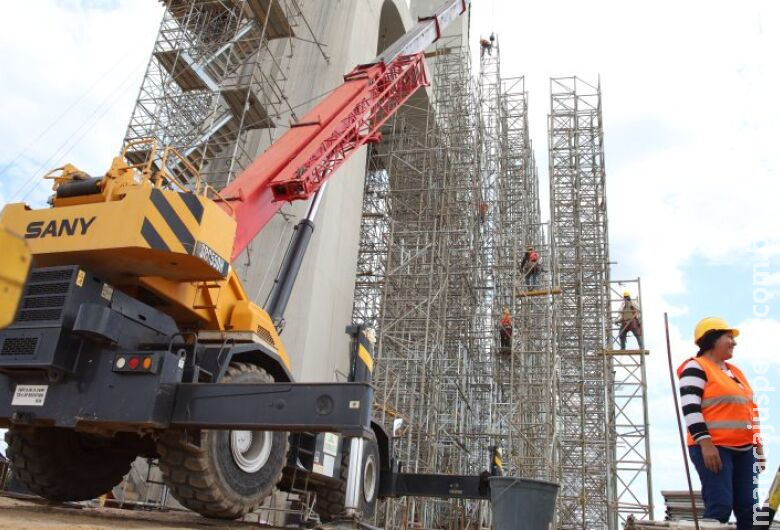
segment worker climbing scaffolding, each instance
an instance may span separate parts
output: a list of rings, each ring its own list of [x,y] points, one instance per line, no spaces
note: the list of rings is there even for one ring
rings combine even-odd
[[[641,315],[638,305],[631,299],[631,295],[629,291],[624,291],[623,296],[623,302],[620,308],[618,317],[614,322],[620,326],[618,336],[621,350],[625,350],[628,333],[631,332],[636,340],[639,350],[644,349],[644,344],[642,332]]]
[[[500,346],[499,351],[502,355],[511,355],[513,329],[511,313],[508,308],[504,308],[498,324]]]
[[[486,222],[489,210],[489,206],[487,202],[481,200],[478,207],[478,212],[480,223],[483,224]]]
[[[525,280],[526,286],[529,290],[539,287],[539,277],[543,269],[539,253],[535,249],[532,245],[529,245],[525,253],[520,266],[522,274]]]
[[[490,56],[492,55],[492,51],[495,43],[495,37],[494,33],[491,33],[488,39],[482,38],[480,39],[481,57],[484,57],[486,53]]]

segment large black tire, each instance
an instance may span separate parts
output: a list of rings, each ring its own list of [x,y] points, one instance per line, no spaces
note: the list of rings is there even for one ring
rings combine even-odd
[[[166,483],[177,500],[186,507],[210,518],[236,519],[258,508],[280,480],[289,448],[288,434],[283,432],[254,431],[202,430],[197,446],[181,431],[169,432],[158,441],[159,465]],[[232,363],[227,371],[221,383],[270,383],[274,380],[266,371],[254,365],[243,363]]]
[[[34,493],[52,501],[78,501],[92,499],[106,493],[119,483],[128,471],[137,454],[127,451],[114,440],[66,429],[52,428],[41,428],[18,432],[12,428],[4,435],[8,445],[7,454],[12,466],[13,472],[18,481]]]
[[[362,480],[359,511],[359,517],[366,519],[372,518],[376,512],[377,497],[379,485],[380,459],[378,445],[375,437],[372,433],[365,445],[361,467],[361,476]],[[338,487],[330,486],[320,486],[316,488],[317,498],[315,509],[323,522],[330,522],[344,515],[344,511],[349,462],[349,447],[345,447],[342,454],[342,460],[340,474],[340,481]]]

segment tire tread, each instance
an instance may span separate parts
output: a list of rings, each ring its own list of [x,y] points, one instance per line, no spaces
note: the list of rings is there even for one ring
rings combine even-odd
[[[258,499],[240,501],[227,495],[218,485],[219,479],[211,468],[207,449],[190,443],[181,432],[171,432],[163,436],[158,442],[158,450],[161,456],[159,463],[163,476],[173,495],[182,505],[207,517],[223,519],[235,519],[257,509],[274,488],[270,486],[265,495]],[[268,382],[273,382],[272,377],[264,370],[258,366],[246,363],[231,363],[222,381],[228,382],[243,374],[254,373]],[[272,483],[276,485],[282,478],[282,465]],[[286,445],[283,454],[287,454],[289,443],[285,437]]]

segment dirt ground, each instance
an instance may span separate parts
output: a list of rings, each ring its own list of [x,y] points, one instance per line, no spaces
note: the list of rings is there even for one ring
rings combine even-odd
[[[98,530],[131,529],[178,530],[182,529],[205,530],[238,530],[270,528],[266,526],[241,522],[226,522],[209,520],[192,513],[179,511],[159,512],[106,508],[72,507],[68,505],[52,504],[42,500],[30,500],[5,497],[0,497],[0,529],[29,530]]]

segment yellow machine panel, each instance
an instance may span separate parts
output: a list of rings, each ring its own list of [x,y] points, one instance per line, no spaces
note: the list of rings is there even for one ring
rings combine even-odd
[[[164,190],[149,186],[133,186],[118,200],[83,203],[31,211],[23,204],[12,204],[5,207],[0,218],[10,230],[22,234],[35,258],[37,266],[76,264],[89,268],[109,281],[125,280],[129,277],[156,276],[174,280],[215,280],[227,277],[235,230],[235,220],[213,201],[191,193]]]
[[[22,238],[6,230],[0,224],[0,248],[2,252],[0,256],[0,329],[6,327],[13,321],[22,293],[24,283],[27,277],[31,262],[30,253]]]

